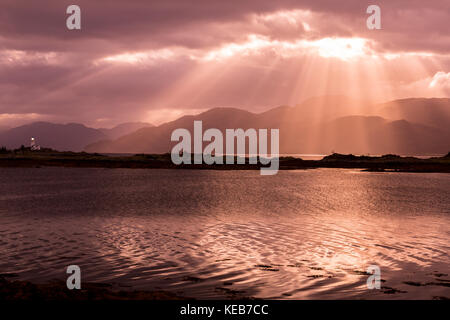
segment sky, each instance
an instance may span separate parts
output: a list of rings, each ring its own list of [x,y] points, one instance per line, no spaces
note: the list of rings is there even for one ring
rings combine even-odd
[[[340,94],[377,102],[409,97],[450,97],[450,0],[419,1],[415,0],[364,1],[360,0],[339,1],[333,0],[250,0],[246,1],[184,0],[153,1],[143,0],[41,0],[37,1],[15,0],[0,0],[0,126],[12,126],[34,121],[79,122],[94,127],[109,127],[123,122],[141,121],[159,124],[187,114],[195,114],[214,107],[234,107],[256,112],[283,105],[293,106],[310,97]],[[373,3],[381,8],[381,30],[368,30],[366,8]],[[81,30],[67,30],[67,6],[75,4],[81,8]]]

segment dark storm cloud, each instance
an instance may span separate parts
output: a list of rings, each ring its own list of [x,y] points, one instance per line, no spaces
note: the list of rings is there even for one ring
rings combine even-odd
[[[268,56],[250,57],[239,67],[222,66],[221,72],[211,73],[215,86],[210,85],[211,79],[191,80],[197,78],[198,70],[208,63],[200,59],[206,53],[231,43],[239,44],[248,40],[249,35],[258,35],[272,41],[316,40],[331,37],[359,37],[374,41],[367,44],[374,52],[386,53],[427,52],[438,56],[450,54],[450,1],[375,1],[382,9],[382,30],[371,31],[366,28],[366,9],[369,4],[364,1],[276,0],[224,1],[199,0],[143,1],[106,0],[102,1],[82,0],[75,1],[57,0],[26,1],[22,0],[1,0],[0,5],[0,122],[4,114],[39,114],[50,118],[54,116],[71,121],[94,123],[98,119],[107,119],[113,123],[122,120],[138,120],[147,110],[162,108],[204,108],[222,105],[242,106],[250,109],[268,105],[286,103],[290,85],[296,80],[289,63],[281,60],[277,70],[264,71],[277,57]],[[103,58],[136,52],[150,52],[158,57],[144,63],[110,63]],[[71,4],[78,4],[82,11],[82,31],[70,31],[65,27],[66,9]],[[198,85],[186,91],[181,100],[159,99],[171,85],[188,86],[190,81]],[[432,75],[438,71],[448,72],[448,58],[444,57],[427,69]],[[289,13],[297,13],[295,24],[289,21]],[[297,66],[308,62],[301,55],[296,61]],[[174,54],[166,57],[159,50],[167,49]],[[288,16],[275,16],[284,11]],[[318,79],[310,79],[311,83],[318,83]]]

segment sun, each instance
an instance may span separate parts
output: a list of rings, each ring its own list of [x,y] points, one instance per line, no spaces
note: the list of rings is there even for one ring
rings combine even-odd
[[[318,54],[323,57],[328,58],[339,58],[345,60],[349,60],[357,57],[361,57],[367,55],[367,40],[362,38],[322,38],[324,39],[317,40],[310,43],[312,47],[314,47],[318,50]]]

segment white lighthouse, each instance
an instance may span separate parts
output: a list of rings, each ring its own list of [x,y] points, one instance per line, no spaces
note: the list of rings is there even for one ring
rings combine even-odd
[[[36,141],[34,137],[31,137],[30,145],[30,149],[33,151],[40,150],[40,146],[36,144]]]

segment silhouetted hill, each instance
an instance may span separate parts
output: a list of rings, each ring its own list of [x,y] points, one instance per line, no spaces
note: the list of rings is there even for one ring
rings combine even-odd
[[[193,120],[203,120],[203,131],[209,128],[217,128],[223,131],[227,128],[280,128],[280,153],[323,153],[327,154],[334,150],[341,153],[372,154],[398,153],[403,154],[443,154],[449,150],[450,132],[441,128],[417,122],[403,120],[394,121],[378,116],[362,116],[353,114],[368,114],[374,107],[370,105],[364,106],[358,101],[339,96],[337,97],[323,97],[308,100],[296,107],[281,106],[259,114],[231,108],[216,108],[194,116],[186,116],[153,128],[144,128],[115,140],[98,142],[87,146],[86,150],[90,152],[117,153],[164,153],[169,152],[174,144],[170,140],[171,133],[178,128],[184,128],[193,133]],[[429,99],[433,105],[446,106],[450,109],[449,99]],[[408,102],[401,102],[402,106]]]
[[[378,117],[351,116],[337,119],[323,125],[316,129],[317,136],[310,136],[315,143],[313,151],[321,153],[330,153],[331,150],[342,153],[371,154],[385,154],[390,153],[414,155],[429,154],[444,154],[449,147],[450,133],[436,128],[413,123],[403,120],[395,121],[391,121]]]
[[[45,122],[37,122],[14,128],[0,133],[0,146],[5,146],[11,149],[17,148],[22,145],[29,146],[30,138],[34,137],[39,145],[62,151],[68,150],[73,151],[81,151],[87,144],[107,138],[105,134],[96,129],[89,128],[81,124],[72,123],[68,124],[57,124]]]
[[[366,115],[371,113],[372,107],[367,101],[359,100],[340,95],[328,95],[326,96],[314,97],[306,100],[300,104],[294,107],[290,115],[291,118],[299,121],[315,124],[322,122],[327,121],[341,117],[352,115]]]
[[[422,98],[412,98],[408,99],[404,99],[387,102],[379,105],[379,115],[392,120],[405,120],[410,122],[423,124],[428,126],[432,126],[444,130],[450,130],[450,99],[446,98],[434,98],[430,99]]]
[[[174,144],[170,140],[171,135],[174,130],[180,128],[187,128],[192,134],[194,120],[202,120],[204,131],[208,128],[217,128],[221,130],[228,128],[250,128],[256,121],[257,115],[240,109],[228,108],[216,108],[207,111],[195,116],[184,116],[176,120],[161,125],[157,127],[145,128],[140,129],[135,132],[112,141],[101,141],[87,146],[85,150],[98,150],[98,152],[107,153],[164,153],[169,152]]]
[[[139,129],[147,127],[153,127],[153,125],[148,123],[140,122],[128,122],[130,123],[126,123],[120,124],[112,128],[101,128],[97,130],[99,130],[103,133],[110,139],[116,139],[120,137],[133,132]]]

